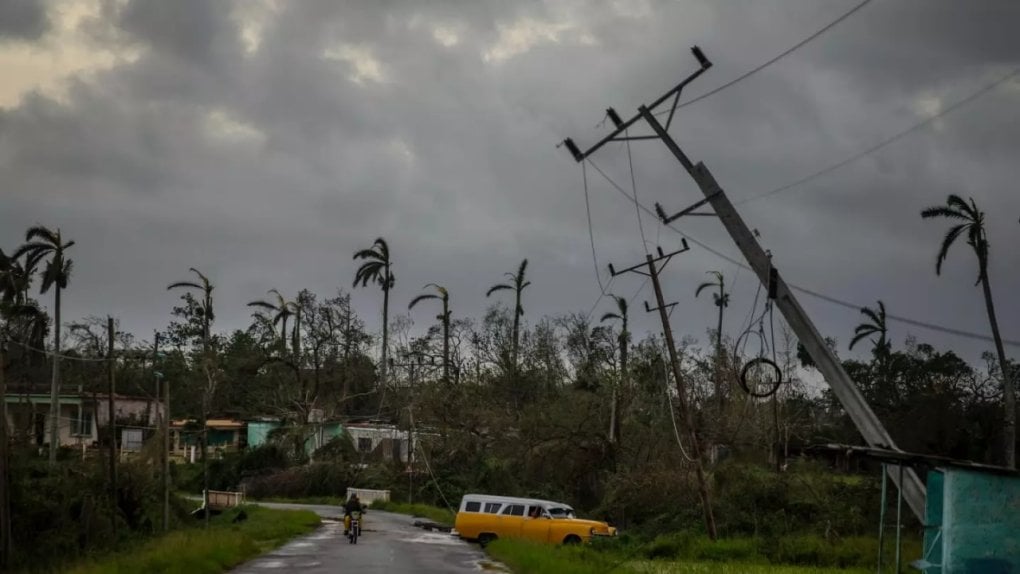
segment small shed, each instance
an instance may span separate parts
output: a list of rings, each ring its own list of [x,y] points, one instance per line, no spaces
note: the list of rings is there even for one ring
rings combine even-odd
[[[927,574],[1004,574],[1020,572],[1020,477],[1013,473],[982,471],[950,467],[941,467],[928,472],[925,529],[922,560],[916,565]]]
[[[921,558],[911,563],[914,568],[928,574],[1020,574],[1020,472],[1008,468],[939,456],[906,452],[897,450],[845,445],[821,445],[812,448],[818,450],[840,451],[845,457],[858,456],[883,462],[883,508],[885,501],[885,471],[887,467],[900,468],[907,466],[927,470],[923,549]],[[878,570],[882,571],[881,544]],[[900,532],[901,524],[897,515],[896,531]],[[900,555],[897,533],[897,568]],[[879,533],[885,529],[884,518]]]

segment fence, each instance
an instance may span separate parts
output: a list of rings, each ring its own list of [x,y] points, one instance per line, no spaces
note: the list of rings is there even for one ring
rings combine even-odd
[[[357,494],[357,495],[363,504],[370,504],[378,500],[386,502],[390,501],[390,490],[380,490],[353,488],[347,488],[346,498],[350,499],[352,495]]]
[[[216,491],[210,490],[208,493],[208,507],[214,509],[225,509],[243,504],[245,496],[243,492]]]

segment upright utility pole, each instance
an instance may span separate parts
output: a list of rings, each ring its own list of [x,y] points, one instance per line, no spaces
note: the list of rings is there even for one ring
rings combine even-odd
[[[576,161],[581,162],[608,142],[632,139],[660,139],[694,180],[704,195],[703,199],[673,216],[667,216],[657,205],[660,218],[666,223],[705,204],[710,205],[761,282],[775,289],[775,304],[830,386],[846,412],[869,445],[874,447],[898,450],[892,438],[868,404],[793,294],[709,170],[702,162],[694,163],[688,158],[668,133],[682,89],[713,65],[696,46],[691,49],[700,65],[699,69],[649,105],[639,107],[639,113],[625,122],[611,116],[617,129],[583,153],[569,137],[563,143],[573,155]],[[918,519],[924,520],[926,489],[913,469],[907,469],[901,482],[899,472],[888,472],[890,477],[902,491],[905,499]],[[654,130],[654,135],[627,136],[624,132],[641,118]],[[660,123],[653,110],[672,98],[672,103],[665,124]]]
[[[658,263],[663,260],[662,267],[666,266],[672,257],[689,249],[685,240],[682,249],[665,255],[659,247],[658,258],[646,253],[646,262],[617,272],[610,264],[610,271],[613,276],[628,272],[633,272],[650,277],[656,297],[657,307],[662,325],[678,395],[682,424],[691,444],[698,486],[707,534],[714,541],[717,535],[711,502],[711,498],[705,473],[698,438],[688,404],[684,380],[681,370],[667,310],[671,305],[665,303],[659,279],[660,268]],[[648,271],[640,271],[641,267],[646,267]]]
[[[169,531],[169,487],[170,483],[169,474],[170,425],[169,410],[169,383],[164,377],[159,369],[159,353],[160,335],[157,331],[154,336],[153,353],[153,368],[158,398],[162,394],[163,402],[160,419],[162,434],[162,455],[160,459],[162,469],[161,478],[163,494],[163,531]]]
[[[10,495],[9,448],[5,374],[6,352],[6,339],[0,334],[0,571],[6,571],[11,562],[11,554],[12,548]]]
[[[114,357],[114,345],[115,329],[113,316],[108,316],[107,332],[108,336],[107,361],[108,393],[108,402],[109,454],[110,495],[111,499],[114,534],[116,538],[118,509],[118,495],[116,466],[117,460],[117,446],[115,416],[115,404],[114,400],[115,388]]]

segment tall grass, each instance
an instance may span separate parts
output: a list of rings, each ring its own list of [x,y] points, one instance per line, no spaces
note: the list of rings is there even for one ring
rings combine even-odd
[[[598,574],[611,572],[615,574],[840,574],[866,574],[870,569],[848,569],[814,566],[778,565],[730,558],[726,561],[668,561],[635,560],[623,553],[614,553],[587,547],[575,547],[553,546],[525,541],[500,539],[487,546],[487,550],[493,558],[508,566],[517,574]],[[727,550],[719,550],[722,554]],[[739,550],[738,555],[745,551]]]
[[[288,511],[246,506],[247,519],[236,524],[231,522],[237,511],[228,512],[216,518],[208,530],[195,526],[169,533],[113,555],[87,562],[69,570],[70,574],[143,574],[154,573],[177,574],[218,574],[251,558],[281,545],[289,539],[312,530],[319,525],[319,517],[310,511]]]

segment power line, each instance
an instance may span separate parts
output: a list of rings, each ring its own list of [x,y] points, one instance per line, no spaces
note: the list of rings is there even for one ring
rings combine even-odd
[[[994,342],[992,337],[978,333],[922,321],[899,315],[887,314],[887,319],[929,330],[987,342]],[[667,224],[666,227],[713,255],[746,270],[752,270],[745,263],[718,250],[680,230],[672,224]],[[794,290],[827,302],[858,311],[865,306],[847,301],[787,282],[788,287]],[[598,166],[591,158],[587,159],[600,175],[607,180],[616,191],[633,201],[633,197],[602,170]],[[1007,339],[1003,339],[1003,344],[1020,348],[1020,341]],[[639,208],[649,214],[657,216],[653,210],[639,203]]]
[[[593,233],[593,227],[591,213],[588,183],[585,164],[583,161],[581,164],[585,201],[589,237],[595,274],[601,292],[604,297],[606,289],[603,284],[600,276]]]
[[[820,36],[868,4],[872,0],[864,0],[833,21],[791,47],[765,62],[730,81],[712,90],[677,105],[675,109],[680,109],[707,98],[736,84],[753,75],[783,58]],[[671,110],[664,110],[654,114],[658,116],[670,113]]]
[[[1020,73],[1020,66],[991,83],[986,85],[936,114],[932,115],[902,131],[895,134],[860,152],[826,167],[802,178],[781,186],[735,202],[734,205],[741,205],[760,200],[786,191],[802,185],[839,169],[877,151],[894,142],[921,129],[936,120],[966,105]]]

